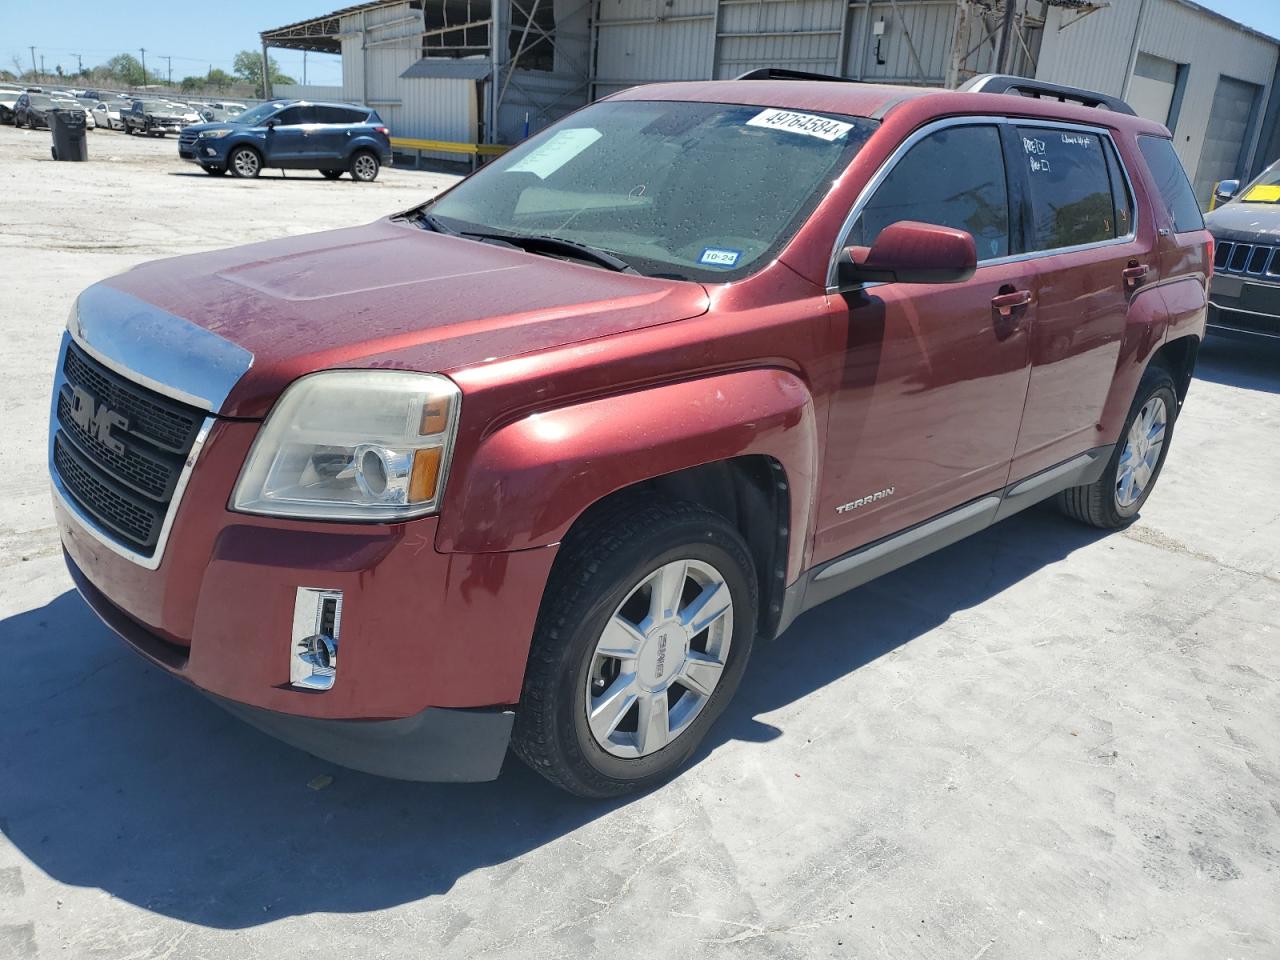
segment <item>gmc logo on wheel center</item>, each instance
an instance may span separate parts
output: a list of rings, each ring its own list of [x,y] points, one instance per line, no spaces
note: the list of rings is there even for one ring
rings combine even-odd
[[[97,404],[94,397],[80,386],[73,386],[72,393],[70,419],[90,436],[95,438],[115,454],[123,454],[125,450],[123,443],[116,439],[111,433],[113,426],[123,430],[128,429],[128,421],[126,417],[111,409],[105,403]]]

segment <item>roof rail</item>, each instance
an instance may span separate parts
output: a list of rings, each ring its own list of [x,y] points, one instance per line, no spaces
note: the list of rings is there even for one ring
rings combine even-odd
[[[789,69],[785,68],[769,67],[749,71],[734,78],[736,80],[792,80],[838,82],[847,82],[852,83],[859,82],[850,78]]]
[[[985,74],[973,77],[960,87],[960,91],[971,92],[1004,93],[1040,99],[1047,99],[1105,109],[1129,115],[1137,116],[1132,107],[1121,99],[1094,91],[1012,75]]]

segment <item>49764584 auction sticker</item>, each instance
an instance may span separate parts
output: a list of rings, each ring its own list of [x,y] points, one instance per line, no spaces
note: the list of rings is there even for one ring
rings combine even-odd
[[[819,138],[826,141],[834,141],[843,137],[852,129],[853,124],[839,121],[817,115],[777,109],[766,109],[747,121],[747,125],[772,129]]]

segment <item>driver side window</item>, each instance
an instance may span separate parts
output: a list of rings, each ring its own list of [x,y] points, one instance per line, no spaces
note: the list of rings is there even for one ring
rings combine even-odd
[[[974,238],[979,260],[1008,256],[1010,227],[1009,201],[999,129],[990,125],[950,126],[930,133],[908,150],[878,187],[850,230],[847,245],[870,246],[883,228],[898,221],[909,220],[967,230]]]

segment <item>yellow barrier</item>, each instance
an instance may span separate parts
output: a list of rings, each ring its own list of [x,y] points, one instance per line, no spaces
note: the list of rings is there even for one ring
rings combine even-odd
[[[502,155],[510,149],[508,145],[494,144],[480,144],[409,138],[391,137],[392,147],[415,151],[419,156],[424,152],[461,154],[471,156],[473,168],[477,157],[490,157]]]

